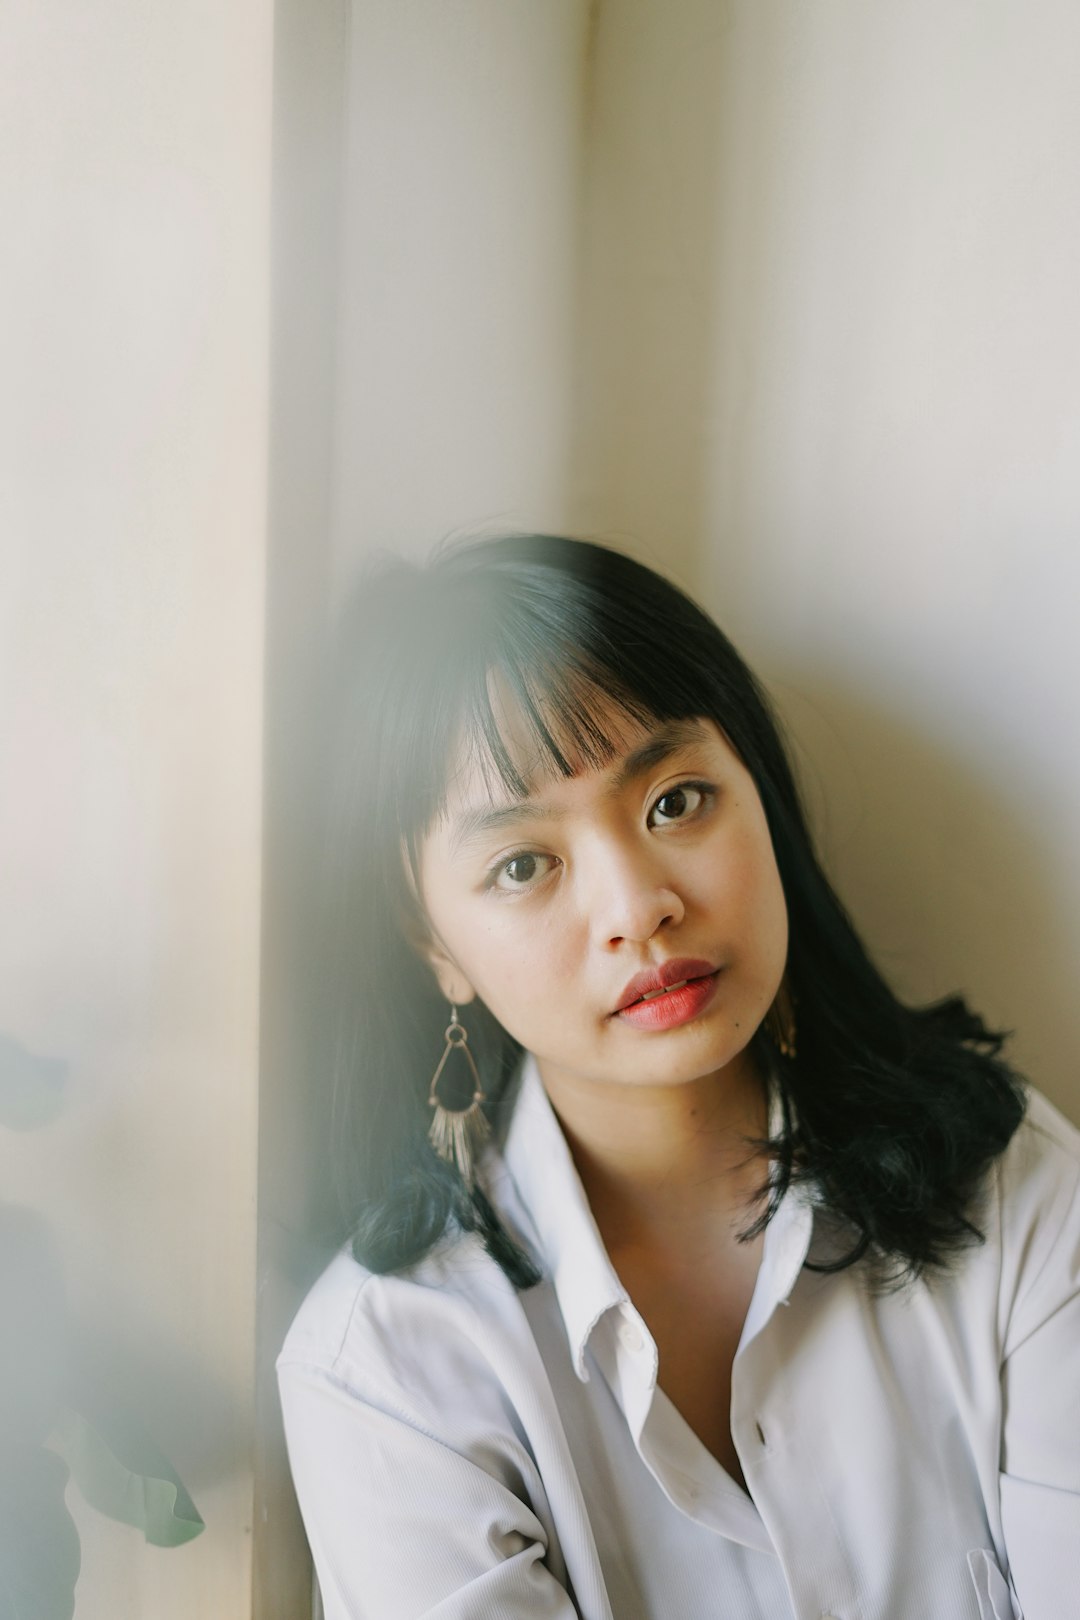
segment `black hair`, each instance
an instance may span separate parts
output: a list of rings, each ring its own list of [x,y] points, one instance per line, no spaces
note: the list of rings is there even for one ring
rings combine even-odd
[[[1024,1117],[1024,1083],[1000,1054],[1005,1036],[988,1028],[958,994],[922,1008],[901,1003],[869,957],[814,851],[778,723],[759,683],[714,621],[674,584],[615,549],[551,535],[514,535],[443,546],[426,567],[386,557],[367,573],[344,617],[332,666],[333,754],[329,767],[323,1023],[333,1032],[334,1148],[343,1208],[356,1258],[374,1272],[405,1271],[454,1230],[474,1231],[517,1287],[530,1286],[541,1275],[478,1186],[471,1191],[429,1144],[427,1090],[447,1021],[447,1005],[414,944],[424,924],[406,874],[444,802],[454,750],[465,736],[513,794],[526,792],[492,709],[491,676],[497,671],[530,726],[542,758],[558,774],[611,761],[615,745],[597,724],[598,702],[635,722],[707,717],[718,723],[755,782],[766,815],[790,919],[786,980],[797,1011],[797,1056],[786,1055],[759,1029],[752,1049],[779,1091],[783,1128],[765,1144],[775,1163],[746,1240],[764,1230],[790,1185],[806,1182],[845,1236],[839,1253],[816,1269],[838,1270],[864,1257],[892,1285],[947,1264],[957,1249],[983,1238],[971,1215],[979,1184]],[[479,1064],[491,1122],[501,1129],[521,1049],[479,1002],[469,1005],[470,1046]]]

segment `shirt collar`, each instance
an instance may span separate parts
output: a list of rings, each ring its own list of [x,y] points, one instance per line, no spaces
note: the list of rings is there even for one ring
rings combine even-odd
[[[589,1377],[585,1356],[591,1334],[610,1309],[629,1303],[629,1297],[608,1256],[565,1137],[543,1085],[535,1057],[526,1052],[503,1154],[504,1163],[531,1224],[562,1314],[577,1376],[585,1382]],[[790,1188],[766,1231],[758,1288],[741,1337],[744,1344],[760,1329],[776,1304],[787,1301],[806,1257],[812,1235],[813,1211],[811,1198],[803,1187]],[[769,1134],[779,1133],[783,1122],[779,1096],[774,1087],[770,1100]]]
[[[504,1150],[504,1160],[522,1203],[532,1222],[543,1259],[550,1274],[566,1328],[576,1373],[585,1382],[589,1376],[584,1358],[588,1340],[596,1324],[609,1309],[627,1302],[629,1297],[609,1259],[562,1129],[544,1088],[534,1056],[524,1054],[521,1079]]]

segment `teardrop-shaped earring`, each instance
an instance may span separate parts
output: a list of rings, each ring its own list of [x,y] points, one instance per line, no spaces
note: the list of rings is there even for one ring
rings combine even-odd
[[[485,1098],[476,1066],[468,1045],[467,1031],[459,1020],[456,1006],[451,1003],[451,1018],[445,1032],[445,1047],[430,1085],[428,1101],[434,1112],[428,1135],[435,1150],[443,1159],[456,1166],[467,1188],[471,1190],[474,1183],[474,1154],[491,1132],[489,1124],[481,1106]],[[448,1059],[454,1050],[460,1051],[467,1062],[473,1085],[472,1099],[463,1109],[448,1109],[439,1099],[437,1088]]]

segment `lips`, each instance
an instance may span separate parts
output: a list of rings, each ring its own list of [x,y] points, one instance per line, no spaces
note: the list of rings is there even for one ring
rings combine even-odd
[[[717,965],[703,959],[674,958],[636,975],[624,986],[612,1016],[644,998],[650,998],[681,984],[710,976],[718,971]]]

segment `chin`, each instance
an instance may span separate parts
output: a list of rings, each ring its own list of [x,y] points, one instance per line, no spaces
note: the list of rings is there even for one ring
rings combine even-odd
[[[743,1048],[732,1050],[726,1047],[719,1052],[693,1057],[687,1056],[682,1062],[660,1061],[636,1069],[628,1064],[623,1083],[654,1086],[669,1089],[698,1082],[720,1074],[741,1057]]]

